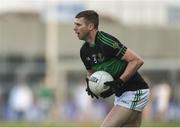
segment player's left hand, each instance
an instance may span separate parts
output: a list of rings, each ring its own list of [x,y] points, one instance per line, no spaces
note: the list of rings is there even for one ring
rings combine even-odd
[[[124,87],[123,86],[124,82],[120,79],[118,79],[116,80],[103,83],[105,84],[105,85],[110,87],[110,90],[114,93],[115,93],[116,96],[121,96],[124,91]]]
[[[95,96],[96,99],[100,98],[92,92],[89,87],[89,80],[90,79],[86,78],[86,82],[87,86],[86,90],[87,94],[91,96],[93,99]]]

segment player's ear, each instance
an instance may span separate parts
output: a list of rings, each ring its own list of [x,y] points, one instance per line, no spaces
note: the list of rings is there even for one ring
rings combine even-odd
[[[88,25],[88,29],[91,30],[94,28],[94,24],[90,23]]]

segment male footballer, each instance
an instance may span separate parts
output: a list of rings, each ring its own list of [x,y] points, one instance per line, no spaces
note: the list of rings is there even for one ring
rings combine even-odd
[[[138,72],[138,69],[142,66],[144,62],[142,58],[136,53],[129,48],[128,48],[117,39],[113,36],[105,32],[98,30],[99,20],[99,15],[93,10],[86,10],[81,12],[80,12],[75,16],[74,25],[74,30],[78,38],[85,41],[80,50],[80,55],[81,59],[87,70],[87,76],[86,80],[87,82],[87,86],[86,91],[92,98],[95,97],[98,99],[99,97],[94,94],[90,90],[88,85],[88,79],[92,73],[102,70],[108,72],[113,76],[114,80],[109,82],[104,83],[105,85],[110,87],[106,92],[101,93],[100,97],[105,98],[115,94],[114,105],[100,126],[105,127],[129,127],[127,126],[139,127],[141,124],[142,112],[148,101],[149,95],[149,88],[147,84]]]

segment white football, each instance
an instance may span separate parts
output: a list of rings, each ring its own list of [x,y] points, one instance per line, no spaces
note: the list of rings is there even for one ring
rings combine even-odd
[[[112,76],[107,72],[103,71],[98,71],[94,72],[90,77],[89,80],[89,87],[92,92],[96,95],[98,96],[103,92],[109,89],[109,87],[105,86],[104,83],[109,81],[113,81],[114,80]]]

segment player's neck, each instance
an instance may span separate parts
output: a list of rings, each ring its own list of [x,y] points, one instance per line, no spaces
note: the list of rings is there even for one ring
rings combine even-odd
[[[92,31],[91,31],[87,40],[86,40],[90,45],[94,45],[96,36],[96,34],[98,30],[94,30]]]

